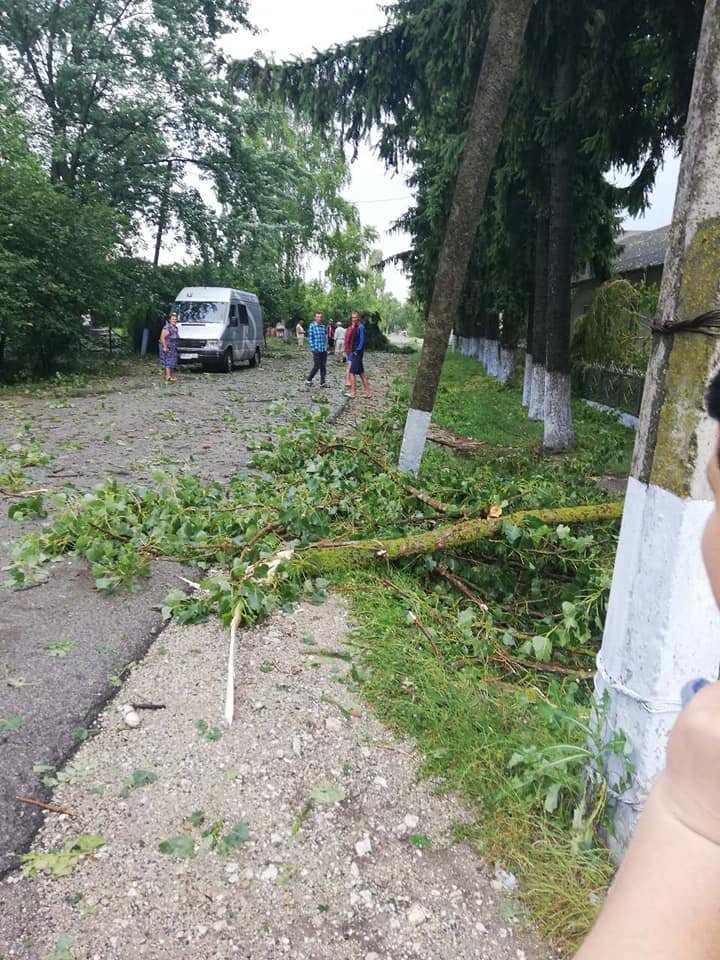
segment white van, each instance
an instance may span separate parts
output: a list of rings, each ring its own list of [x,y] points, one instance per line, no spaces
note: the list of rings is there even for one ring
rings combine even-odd
[[[178,319],[178,353],[180,363],[201,363],[204,369],[219,369],[229,373],[235,365],[246,359],[251,367],[260,364],[264,347],[262,316],[258,298],[253,294],[229,288],[213,287],[185,287],[177,295],[172,308]]]

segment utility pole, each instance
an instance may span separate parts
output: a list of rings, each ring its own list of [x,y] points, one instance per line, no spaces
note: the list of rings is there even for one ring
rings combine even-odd
[[[702,316],[720,305],[720,22],[720,0],[707,0],[699,45],[677,195],[631,473],[629,481],[602,648],[597,661],[596,692],[608,698],[605,721],[608,731],[623,730],[629,739],[635,772],[629,787],[613,799],[618,852],[626,845],[647,792],[664,764],[667,736],[681,707],[680,690],[684,683],[696,677],[717,678],[720,659],[720,620],[702,565],[700,543],[702,530],[713,505],[705,474],[706,463],[713,452],[716,429],[703,410],[704,389],[719,360],[718,330],[703,325]],[[610,758],[611,771],[619,772],[616,758]]]

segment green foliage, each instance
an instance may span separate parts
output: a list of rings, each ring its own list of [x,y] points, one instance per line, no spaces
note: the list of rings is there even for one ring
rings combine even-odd
[[[226,855],[232,851],[240,849],[250,838],[250,833],[248,825],[240,820],[223,836],[224,823],[223,819],[218,819],[208,828],[202,832],[199,839],[187,832],[172,837],[159,843],[158,849],[162,854],[178,859],[190,859],[198,852],[214,851],[220,855]],[[203,811],[198,811],[186,820],[186,825],[196,828],[202,826],[205,818]]]
[[[106,303],[111,294],[111,255],[120,233],[120,220],[104,200],[97,195],[91,203],[84,203],[61,186],[52,184],[46,172],[27,146],[24,129],[6,98],[4,86],[0,86],[0,348],[0,365],[11,353],[15,363],[37,375],[52,372],[59,357],[78,349],[82,336],[82,317]]]
[[[102,836],[82,834],[74,840],[67,840],[63,846],[61,851],[44,853],[28,853],[21,856],[23,877],[33,878],[40,873],[47,873],[55,879],[70,876],[80,861],[92,856],[94,851],[105,845]]]
[[[11,717],[7,718],[0,718],[0,733],[15,732],[19,731],[23,725],[23,720],[19,717]]]
[[[644,371],[649,357],[650,345],[649,325],[657,310],[659,291],[657,285],[643,282],[632,283],[624,279],[616,279],[607,282],[598,289],[588,310],[576,320],[573,335],[572,350],[573,360],[589,363],[613,364],[626,368],[632,367]]]
[[[150,785],[157,781],[157,775],[153,772],[137,768],[127,780],[120,793],[121,798],[127,798],[131,791]]]

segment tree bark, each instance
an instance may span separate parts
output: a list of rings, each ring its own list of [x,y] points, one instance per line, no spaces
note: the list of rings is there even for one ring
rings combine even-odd
[[[530,293],[529,304],[528,308],[525,340],[524,371],[521,403],[523,407],[527,408],[530,401],[530,391],[532,368],[532,351],[533,317],[534,312],[535,296],[534,283]]]
[[[667,737],[680,707],[679,691],[688,678],[718,676],[720,619],[702,564],[700,542],[704,525],[715,504],[704,471],[715,450],[717,427],[704,412],[703,395],[707,378],[716,371],[719,349],[717,338],[688,331],[670,332],[673,324],[696,317],[720,305],[720,57],[720,0],[706,0],[672,224],[658,310],[659,323],[665,332],[655,335],[646,379],[632,471],[628,486],[603,641],[597,663],[596,688],[599,699],[608,701],[601,711],[609,732],[623,729],[632,747],[633,778],[614,801],[614,844],[619,854],[632,833],[641,804],[664,763]],[[618,774],[618,758],[610,757],[610,777]]]
[[[378,560],[385,562],[422,554],[430,554],[468,545],[488,538],[498,533],[505,522],[517,525],[530,518],[536,519],[549,526],[577,523],[583,524],[618,520],[622,515],[622,503],[605,503],[564,508],[520,511],[504,517],[478,519],[473,518],[410,536],[386,540],[353,540],[330,544],[312,545],[297,551],[318,569],[330,569],[350,561],[355,562]]]
[[[548,219],[543,213],[537,217],[536,230],[535,265],[535,277],[533,305],[531,351],[532,359],[532,366],[530,377],[528,407],[528,417],[532,420],[542,420],[544,415],[544,397],[545,375],[547,305],[548,291],[548,258],[549,228]]]
[[[523,49],[525,31],[534,0],[494,0],[490,14],[487,41],[470,116],[464,149],[442,245],[426,326],[425,338],[406,423],[399,461],[399,468],[417,473],[419,469],[448,341],[462,293],[472,248],[509,98]]]
[[[569,22],[566,41],[559,57],[554,87],[553,108],[559,116],[558,127],[550,152],[550,224],[549,229],[546,370],[544,398],[544,449],[553,452],[561,452],[575,447],[570,398],[571,275],[572,271],[572,174],[575,138],[569,104],[575,91],[577,50],[574,24]]]

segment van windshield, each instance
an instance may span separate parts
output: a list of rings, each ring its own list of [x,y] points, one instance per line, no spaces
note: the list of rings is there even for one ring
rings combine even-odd
[[[177,316],[179,324],[203,324],[224,323],[226,314],[227,303],[192,301],[176,301],[173,305],[173,311]]]

